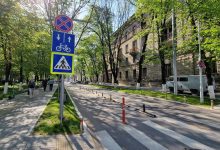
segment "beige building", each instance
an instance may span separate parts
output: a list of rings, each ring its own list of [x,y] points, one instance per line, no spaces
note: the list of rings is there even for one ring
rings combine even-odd
[[[142,38],[137,38],[136,34],[142,29],[140,23],[134,20],[132,21],[130,20],[124,24],[125,28],[122,38],[121,43],[121,50],[119,56],[120,60],[119,65],[119,73],[118,75],[119,85],[135,85],[138,77],[139,69],[139,63],[141,48],[143,40]],[[161,85],[161,69],[159,61],[152,62],[144,63],[142,67],[142,75],[143,79],[142,82],[142,86],[150,86],[154,84]],[[196,56],[193,62],[193,54],[184,54],[177,56],[177,75],[183,75],[198,74],[198,68],[196,63],[197,61]],[[153,33],[149,35],[147,44],[146,55],[148,55],[149,49],[156,49],[157,41],[154,37]],[[172,76],[172,58],[165,60],[166,77]],[[172,49],[172,38],[171,33],[172,29],[171,27],[167,29],[168,44],[169,42],[171,51]],[[220,64],[214,62],[213,67],[213,73],[216,74],[220,72]],[[111,72],[109,67],[109,75],[111,78]],[[178,40],[177,43],[178,45]]]

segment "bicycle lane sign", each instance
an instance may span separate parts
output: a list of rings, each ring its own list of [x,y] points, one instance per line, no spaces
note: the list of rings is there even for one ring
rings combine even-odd
[[[53,30],[52,45],[52,51],[54,52],[58,52],[65,53],[74,54],[75,39],[75,35],[62,32],[54,31]]]

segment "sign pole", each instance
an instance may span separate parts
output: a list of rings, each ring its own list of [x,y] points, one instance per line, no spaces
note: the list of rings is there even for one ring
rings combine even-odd
[[[61,84],[60,97],[60,124],[62,127],[63,113],[63,107],[64,93],[64,78],[62,74],[61,76]]]

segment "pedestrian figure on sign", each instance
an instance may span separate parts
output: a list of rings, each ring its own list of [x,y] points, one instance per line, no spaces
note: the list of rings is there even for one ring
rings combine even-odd
[[[53,78],[52,80],[51,78],[48,82],[48,83],[50,87],[50,91],[52,91],[54,82]]]
[[[45,93],[46,89],[48,80],[46,79],[45,78],[42,82],[42,85]]]
[[[31,79],[28,84],[29,91],[29,95],[31,99],[32,98],[34,94],[35,83],[34,79]]]

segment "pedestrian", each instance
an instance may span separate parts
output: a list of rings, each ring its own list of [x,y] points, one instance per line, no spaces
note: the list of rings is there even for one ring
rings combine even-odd
[[[48,83],[50,87],[50,91],[52,91],[54,82],[53,78],[52,80],[51,78],[48,82]]]
[[[48,80],[46,79],[45,78],[42,82],[42,85],[45,93],[46,89]]]
[[[31,99],[32,98],[34,94],[35,83],[34,79],[31,79],[28,84],[29,91],[29,95]]]

